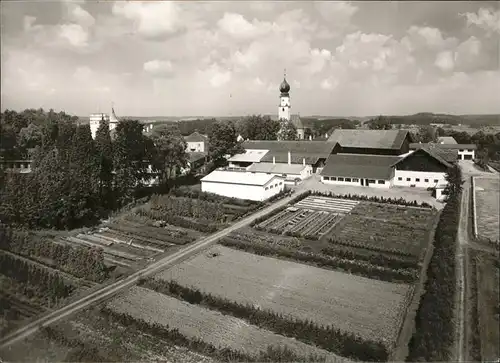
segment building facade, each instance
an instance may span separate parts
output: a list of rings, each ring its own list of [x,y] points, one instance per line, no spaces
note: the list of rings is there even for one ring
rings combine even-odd
[[[101,122],[105,121],[108,122],[109,128],[110,131],[114,130],[116,127],[119,121],[116,115],[113,106],[110,115],[103,113],[99,113],[91,114],[89,118],[92,137],[94,139],[95,139],[97,131],[101,123]]]
[[[190,153],[192,152],[203,153],[207,153],[208,151],[208,137],[199,133],[199,132],[196,131],[189,135],[184,138],[186,142],[187,145],[186,152]]]
[[[257,201],[263,201],[268,199],[284,190],[284,178],[278,176],[265,174],[257,174],[246,172],[222,170],[216,170],[201,179],[201,186],[202,192],[211,193],[232,198],[245,199]]]

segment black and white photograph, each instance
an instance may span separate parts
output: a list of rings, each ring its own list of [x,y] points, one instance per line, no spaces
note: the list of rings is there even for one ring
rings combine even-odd
[[[0,4],[0,362],[140,362],[201,363],[224,362],[500,362],[500,1],[253,1],[1,0]]]

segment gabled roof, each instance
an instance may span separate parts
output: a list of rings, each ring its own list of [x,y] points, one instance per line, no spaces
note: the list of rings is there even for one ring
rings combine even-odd
[[[357,154],[332,154],[328,159],[321,173],[322,176],[330,176],[362,178],[385,180],[390,179],[392,174],[391,166],[401,158],[397,156],[365,155]]]
[[[438,143],[449,144],[457,144],[457,141],[452,137],[448,136],[444,136],[442,137],[438,137]]]
[[[265,150],[259,149],[260,150],[250,149],[246,149],[244,153],[241,153],[233,155],[232,157],[228,159],[228,161],[233,162],[259,162],[265,155],[269,150]]]
[[[433,158],[439,162],[443,165],[447,167],[452,167],[451,163],[449,162],[439,153],[439,149],[435,148],[432,148],[424,147],[417,150],[402,158],[396,162],[392,165],[390,166],[395,166],[399,164],[405,160],[412,157],[413,156],[417,153],[425,153]],[[456,161],[456,156],[455,159]]]
[[[293,164],[289,165],[284,163],[275,163],[277,164],[269,163],[255,163],[249,167],[246,171],[253,172],[265,173],[286,174],[299,174],[303,171],[306,166],[299,164]]]
[[[337,142],[343,147],[381,149],[400,149],[409,132],[408,130],[362,130],[340,129],[335,129],[328,139],[331,142]]]
[[[410,143],[410,149],[416,149],[420,148],[424,145],[432,145],[441,149],[446,149],[457,150],[464,149],[475,150],[477,149],[477,145],[473,144],[448,144],[428,143],[429,144],[423,143]]]
[[[232,184],[249,185],[254,185],[263,186],[267,184],[275,178],[282,179],[281,177],[268,174],[260,173],[252,173],[236,171],[216,170],[201,179],[202,182],[211,182]]]
[[[288,163],[288,152],[291,152],[291,163],[303,163],[303,159],[305,158],[307,164],[314,164],[321,158],[327,158],[332,152],[336,144],[326,141],[321,142],[303,141],[251,140],[243,142],[242,146],[246,149],[252,149],[269,150],[260,161],[263,162],[272,162],[274,157],[276,162],[281,163]]]
[[[208,141],[208,137],[199,133],[199,132],[196,131],[191,134],[187,136],[184,137],[185,141],[188,142],[206,142]]]
[[[207,154],[206,153],[198,152],[189,152],[191,153],[187,153],[189,161],[190,162],[192,163],[203,159],[205,158]]]

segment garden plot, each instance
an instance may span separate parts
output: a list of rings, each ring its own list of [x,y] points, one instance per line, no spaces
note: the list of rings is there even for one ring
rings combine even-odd
[[[310,196],[295,204],[295,207],[307,209],[310,209],[323,211],[337,213],[349,213],[355,206],[359,204],[359,201],[355,201],[346,199],[342,199],[326,197],[318,196]]]
[[[314,354],[331,358],[331,361],[342,358],[335,356],[331,353],[300,342],[251,325],[240,319],[229,316],[216,311],[204,308],[198,305],[194,305],[142,287],[134,287],[108,304],[108,307],[117,312],[129,314],[136,319],[141,319],[151,323],[156,323],[173,328],[178,329],[180,333],[188,337],[201,339],[205,342],[221,348],[228,348],[257,355],[260,351],[265,351],[269,345],[278,346],[286,346],[297,354],[304,355]]]
[[[238,303],[249,304],[303,320],[309,320],[319,325],[332,325],[336,328],[354,333],[365,339],[379,339],[388,346],[395,342],[408,299],[411,295],[410,285],[389,283],[287,261],[264,257],[219,246],[216,246],[206,253],[199,255],[157,275],[158,280],[173,280],[182,285],[196,288],[202,291],[226,298]]]
[[[488,239],[492,241],[499,241],[500,237],[500,181],[498,178],[494,179],[490,178],[475,178],[475,190],[474,190],[476,201],[476,220],[478,233],[479,237]]]

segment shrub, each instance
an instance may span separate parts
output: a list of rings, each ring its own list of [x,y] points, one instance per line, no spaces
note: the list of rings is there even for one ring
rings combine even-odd
[[[371,196],[359,195],[343,194],[336,194],[332,192],[324,192],[314,191],[311,195],[343,199],[348,199],[361,201],[365,201],[390,204],[408,206],[418,207],[425,208],[434,208],[426,202],[419,203],[416,201],[408,201],[403,198],[395,199],[397,198],[390,198]]]

